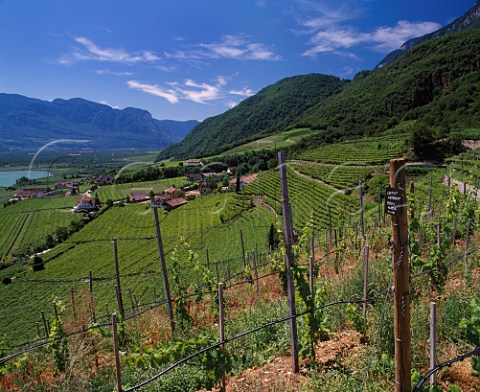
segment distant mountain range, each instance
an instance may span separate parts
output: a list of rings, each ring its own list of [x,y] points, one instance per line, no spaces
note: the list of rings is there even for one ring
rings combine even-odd
[[[199,123],[195,120],[183,122],[179,121],[154,119],[148,111],[135,108],[126,108],[122,110],[114,109],[109,106],[78,98],[67,100],[59,99],[49,102],[14,94],[0,94],[0,151],[12,151],[33,150],[55,140],[68,139],[88,141],[87,147],[100,149],[131,148],[139,148],[160,149],[182,140],[188,132]],[[57,146],[66,147],[68,142],[63,142]]]
[[[378,64],[376,68],[384,67],[394,61],[404,53],[416,46],[426,41],[456,32],[462,31],[466,29],[475,28],[480,28],[480,1],[477,1],[475,5],[463,15],[455,20],[455,21],[436,31],[423,36],[414,38],[407,41],[397,50],[394,51],[389,54]]]

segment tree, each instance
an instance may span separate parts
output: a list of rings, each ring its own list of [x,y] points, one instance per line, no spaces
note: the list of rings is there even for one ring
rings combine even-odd
[[[237,173],[236,186],[236,193],[239,193],[240,192],[241,184],[240,176],[240,172]]]
[[[275,249],[278,247],[279,243],[279,237],[276,229],[273,223],[270,226],[268,237],[269,248],[274,249]]]
[[[42,270],[45,268],[43,259],[40,256],[36,255],[35,255],[33,259],[32,267],[34,272]]]
[[[412,142],[413,150],[415,154],[419,159],[424,160],[436,159],[436,149],[434,143],[435,140],[432,128],[423,123],[419,121],[415,126],[413,134]]]
[[[21,178],[16,179],[16,184],[19,185],[28,184],[29,180],[30,181],[28,177],[24,176],[19,177]]]
[[[52,235],[50,234],[49,233],[46,237],[46,244],[47,248],[51,248],[55,246],[55,241]]]

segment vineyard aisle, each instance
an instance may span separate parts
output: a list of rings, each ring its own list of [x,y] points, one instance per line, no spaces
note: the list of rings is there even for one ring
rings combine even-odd
[[[451,178],[451,185],[456,184],[458,187],[460,193],[464,194],[464,189],[466,188],[468,194],[471,195],[475,194],[475,191],[478,199],[480,196],[480,190],[477,189],[473,186],[462,181]],[[442,184],[448,187],[448,176],[445,176],[442,181]]]
[[[344,194],[347,192],[343,189],[338,189],[331,185],[319,179],[317,179],[302,173],[298,171],[294,168],[290,166],[290,169],[297,175],[304,178],[317,183],[325,186],[335,191],[335,192],[339,192]]]

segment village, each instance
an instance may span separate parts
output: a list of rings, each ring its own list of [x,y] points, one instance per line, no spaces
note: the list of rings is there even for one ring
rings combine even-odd
[[[153,207],[163,209],[166,213],[186,204],[191,200],[211,193],[240,191],[258,177],[257,173],[241,176],[233,176],[235,169],[229,167],[221,173],[202,171],[204,164],[200,159],[190,159],[185,162],[185,167],[194,169],[186,172],[185,176],[186,184],[180,187],[171,186],[163,190],[160,194],[156,194],[152,188],[134,188],[121,200],[100,200],[96,191],[103,186],[115,186],[116,178],[112,175],[89,176],[75,181],[58,181],[53,183],[53,189],[48,188],[48,181],[46,187],[26,187],[17,192],[4,204],[4,208],[26,199],[38,198],[78,196],[71,209],[72,213],[83,213],[87,215],[99,211],[103,203],[109,206],[118,205],[122,206],[131,203],[148,203]],[[81,187],[88,187],[87,191],[80,191]]]

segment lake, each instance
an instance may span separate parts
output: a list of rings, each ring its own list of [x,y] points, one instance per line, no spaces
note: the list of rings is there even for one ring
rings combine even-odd
[[[0,171],[0,186],[6,187],[14,185],[16,180],[17,179],[23,176],[25,176],[31,179],[35,179],[45,177],[47,177],[48,173],[47,171],[33,171],[23,170]]]

